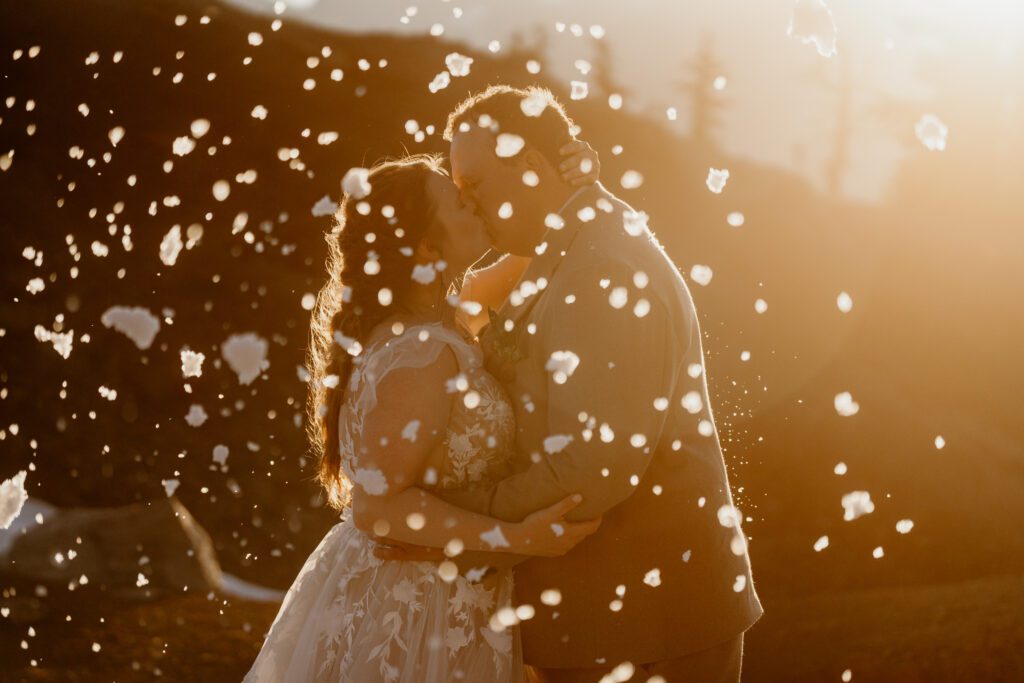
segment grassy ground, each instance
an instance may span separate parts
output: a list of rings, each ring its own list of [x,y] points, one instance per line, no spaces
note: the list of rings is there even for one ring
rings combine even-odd
[[[747,637],[744,679],[747,683],[776,682],[839,681],[844,670],[851,669],[853,681],[888,681],[907,683],[930,681],[1024,681],[1024,576],[1017,575],[973,580],[954,584],[876,589],[789,599],[777,596],[766,608],[766,615]]]
[[[746,683],[777,681],[839,681],[844,670],[851,669],[854,681],[1022,681],[1024,672],[1024,576],[1002,576],[953,584],[906,588],[891,588],[794,598],[767,595],[766,616],[748,635],[744,672]],[[209,596],[175,596],[151,602],[125,603],[83,589],[46,601],[51,611],[23,620],[39,607],[31,597],[0,602],[12,610],[0,623],[0,659],[4,681],[127,681],[161,679],[173,681],[240,681],[259,648],[262,635],[276,612],[275,605],[229,602]]]

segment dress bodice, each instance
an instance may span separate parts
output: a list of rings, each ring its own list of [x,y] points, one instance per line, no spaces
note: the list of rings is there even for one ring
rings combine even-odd
[[[352,516],[345,514],[312,552],[290,588],[245,683],[335,683],[339,681],[375,681],[379,683],[419,683],[423,681],[487,681],[513,683],[524,680],[521,644],[517,627],[507,627],[494,617],[499,610],[512,610],[513,578],[509,568],[476,577],[443,577],[433,561],[388,561],[376,557],[371,536],[355,526]],[[482,353],[453,330],[438,323],[407,328],[402,334],[371,343],[356,356],[339,417],[339,435],[343,469],[350,482],[378,495],[388,488],[383,473],[360,461],[364,418],[377,406],[377,389],[388,372],[400,368],[425,368],[434,362],[445,348],[451,348],[458,361],[458,374],[438,390],[455,394],[443,440],[431,455],[421,488],[446,489],[468,487],[504,476],[514,435],[514,413],[501,385],[482,368]],[[399,438],[426,438],[416,434],[416,415],[396,417],[398,423],[409,422]]]
[[[362,351],[350,376],[339,426],[339,434],[343,468],[350,481],[372,487],[375,482],[374,476],[359,467],[358,443],[365,415],[376,406],[376,388],[387,373],[395,369],[425,367],[433,363],[446,347],[451,349],[458,361],[459,373],[446,381],[445,391],[455,394],[442,446],[428,464],[423,480],[418,485],[426,489],[453,489],[497,481],[511,473],[509,457],[514,441],[514,412],[502,385],[484,369],[481,348],[468,342],[456,331],[439,323],[409,326],[399,335],[380,340]],[[409,416],[408,437],[415,438],[418,424],[414,416]]]

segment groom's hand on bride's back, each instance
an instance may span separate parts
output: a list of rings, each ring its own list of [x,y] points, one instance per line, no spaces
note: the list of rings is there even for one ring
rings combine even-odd
[[[557,557],[565,554],[599,528],[602,518],[598,517],[593,519],[573,522],[566,519],[565,515],[582,502],[582,495],[573,494],[530,514],[521,522],[507,525],[505,530],[508,535],[509,550],[518,555],[527,556]],[[385,537],[376,537],[374,541],[374,554],[377,558],[388,561],[426,561],[441,562],[447,558],[443,549],[415,545]]]
[[[597,151],[592,148],[586,141],[574,139],[559,149],[562,158],[559,169],[563,181],[570,185],[578,187],[595,183],[600,178],[600,163]]]
[[[532,556],[557,557],[565,554],[591,534],[596,532],[602,521],[600,516],[592,519],[572,522],[566,519],[565,515],[580,504],[584,498],[579,494],[572,494],[547,507],[538,510],[529,515],[510,531],[510,541],[518,551]]]

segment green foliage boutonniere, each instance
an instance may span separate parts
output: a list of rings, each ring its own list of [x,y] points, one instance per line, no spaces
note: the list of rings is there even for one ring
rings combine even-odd
[[[515,364],[527,356],[518,348],[518,333],[516,329],[507,330],[505,325],[506,319],[489,306],[488,310],[489,324],[483,331],[480,341],[484,354],[486,369],[504,383],[509,383],[515,379]]]

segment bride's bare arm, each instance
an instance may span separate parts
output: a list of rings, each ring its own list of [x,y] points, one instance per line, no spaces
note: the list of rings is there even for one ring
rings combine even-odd
[[[459,311],[467,328],[475,335],[488,321],[488,308],[498,309],[506,299],[532,259],[528,257],[507,254],[499,260],[487,267],[471,271],[466,274],[460,298],[462,302],[471,301],[481,304],[481,310],[475,314],[470,314],[460,307]]]
[[[442,443],[453,401],[461,398],[446,391],[446,381],[458,374],[458,366],[452,351],[446,347],[431,365],[417,368],[399,368],[386,373],[375,388],[376,403],[364,417],[361,432],[356,438],[354,464],[355,478],[352,502],[353,520],[357,527],[369,533],[423,546],[443,548],[452,542],[468,551],[487,551],[545,556],[560,556],[598,527],[596,522],[566,523],[563,516],[580,502],[571,496],[518,522],[506,522],[459,508],[416,486],[423,481],[429,454]]]

